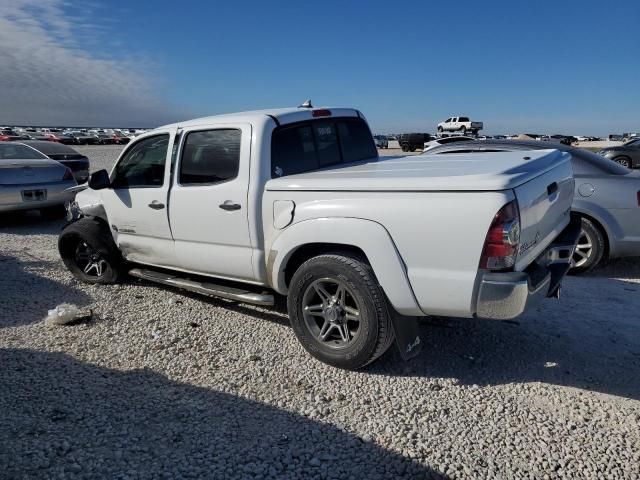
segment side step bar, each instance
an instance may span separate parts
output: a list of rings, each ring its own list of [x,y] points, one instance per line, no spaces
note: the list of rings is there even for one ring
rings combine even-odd
[[[135,277],[154,282],[180,288],[197,293],[247,303],[258,305],[269,306],[274,305],[274,296],[271,294],[260,294],[232,287],[194,281],[169,274],[145,269],[134,268],[129,271],[129,274]]]

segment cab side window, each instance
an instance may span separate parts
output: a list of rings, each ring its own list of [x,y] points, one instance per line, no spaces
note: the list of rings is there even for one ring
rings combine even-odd
[[[118,163],[115,170],[115,177],[112,183],[114,188],[157,188],[162,186],[164,182],[165,165],[169,141],[169,134],[162,134],[143,139],[135,143]]]
[[[181,158],[179,174],[179,184],[184,185],[207,185],[231,180],[237,177],[239,169],[240,157],[241,129],[217,129],[213,130],[190,132],[186,137]]]

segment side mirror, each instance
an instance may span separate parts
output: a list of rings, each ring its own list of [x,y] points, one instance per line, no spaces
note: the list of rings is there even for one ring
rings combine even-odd
[[[92,173],[89,178],[88,184],[91,189],[95,190],[99,190],[109,188],[111,184],[108,172],[104,169]]]

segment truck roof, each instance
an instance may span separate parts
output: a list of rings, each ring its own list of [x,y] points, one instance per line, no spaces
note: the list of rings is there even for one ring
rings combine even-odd
[[[316,118],[313,114],[314,111],[329,111],[330,115],[323,118],[340,117],[365,117],[357,110],[352,108],[332,107],[315,107],[311,108],[301,107],[288,107],[290,108],[267,109],[215,115],[193,119],[166,125],[156,128],[186,127],[224,122],[225,123],[242,123],[263,120],[267,117],[273,118],[279,124],[287,124]]]

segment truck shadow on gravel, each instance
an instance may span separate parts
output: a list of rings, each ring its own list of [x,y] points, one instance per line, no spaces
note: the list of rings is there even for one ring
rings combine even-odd
[[[37,211],[26,211],[22,212],[0,213],[0,233],[8,233],[18,235],[48,234],[57,235],[62,230],[67,220],[63,218],[51,219],[44,217]]]
[[[4,386],[0,399],[0,468],[3,478],[258,478],[379,478],[441,479],[446,477],[422,465],[330,425],[234,395],[175,382],[150,370],[119,371],[83,363],[65,354],[3,348],[0,352],[0,385]]]
[[[39,270],[50,270],[53,262],[39,259],[34,255],[28,255],[33,258],[25,262],[0,252],[0,329],[29,324],[43,320],[49,310],[62,303],[72,303],[81,307],[91,304],[94,300],[89,296],[80,290],[38,274]]]

